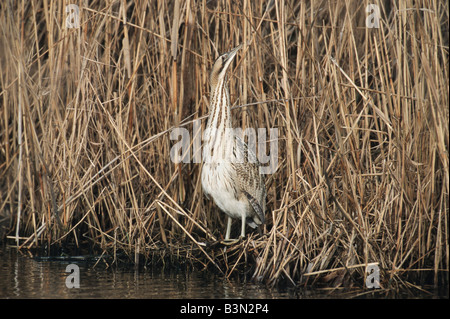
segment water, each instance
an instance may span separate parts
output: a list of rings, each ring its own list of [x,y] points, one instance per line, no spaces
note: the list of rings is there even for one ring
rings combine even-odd
[[[144,269],[108,267],[101,263],[94,267],[94,263],[78,262],[46,261],[38,261],[30,256],[28,252],[0,246],[0,298],[64,298],[68,299],[87,298],[119,298],[184,299],[289,299],[302,298],[413,298],[448,298],[448,287],[445,294],[422,289],[394,292],[384,289],[379,289],[372,291],[358,289],[348,290],[327,288],[323,289],[303,290],[296,290],[292,287],[281,288],[269,288],[262,284],[237,282],[236,280],[227,280],[220,276],[216,276],[208,272],[194,271],[168,271]],[[66,271],[67,265],[75,264],[79,271],[79,288],[67,288],[75,282],[68,277],[74,276],[72,270]]]
[[[140,298],[215,298],[295,298],[294,289],[278,290],[269,289],[265,285],[250,283],[236,283],[201,271],[176,271],[136,270],[132,267],[127,268],[107,267],[101,264],[94,267],[94,263],[76,262],[46,261],[37,261],[23,252],[19,252],[14,248],[0,248],[0,298]],[[66,267],[70,264],[78,265],[80,277],[79,288],[68,288],[66,284],[67,277],[74,275],[73,270],[66,271]],[[75,280],[69,280],[69,286],[74,284]]]

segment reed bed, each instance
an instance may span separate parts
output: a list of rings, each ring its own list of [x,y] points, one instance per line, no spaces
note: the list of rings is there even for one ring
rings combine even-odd
[[[113,257],[123,253],[132,262],[184,264],[233,276],[237,274],[271,284],[283,282],[311,285],[322,282],[333,286],[364,285],[366,264],[375,263],[381,270],[381,288],[407,283],[448,283],[449,147],[449,9],[447,1],[293,1],[255,2],[246,0],[188,1],[88,1],[74,1],[79,7],[79,28],[68,28],[67,21],[75,23],[72,11],[66,12],[68,1],[7,1],[0,3],[0,208],[4,238],[24,249],[39,247],[90,246]],[[200,178],[201,163],[173,163],[170,158],[172,128],[185,126],[192,136],[194,120],[201,120],[203,128],[208,111],[209,70],[218,53],[227,51],[240,43],[244,43],[229,78],[234,127],[278,128],[278,166],[275,173],[267,176],[268,208],[263,237],[253,232],[238,245],[225,248],[219,243],[225,231],[225,216],[202,194]],[[374,3],[380,10],[379,27],[366,27],[367,5]],[[238,222],[231,233],[238,235]]]

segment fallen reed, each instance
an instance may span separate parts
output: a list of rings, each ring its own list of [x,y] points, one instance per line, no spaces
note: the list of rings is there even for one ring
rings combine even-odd
[[[0,235],[21,248],[88,245],[114,256],[121,251],[133,262],[184,263],[221,272],[227,277],[238,274],[273,284],[284,280],[296,284],[363,285],[366,265],[373,262],[380,267],[382,288],[407,281],[448,284],[449,146],[449,73],[449,9],[447,1],[374,1],[380,11],[379,27],[367,27],[369,1],[292,1],[254,2],[246,0],[129,2],[125,1],[90,2],[74,1],[79,7],[79,27],[69,28],[67,22],[76,23],[73,10],[66,12],[67,1],[6,1],[0,4],[0,212],[1,216]],[[278,167],[275,173],[267,176],[268,204],[264,237],[253,233],[238,245],[225,249],[218,244],[225,229],[225,216],[201,194],[200,163],[173,163],[170,158],[172,128],[183,126],[193,133],[193,121],[200,119],[203,127],[208,113],[208,73],[216,55],[244,42],[230,77],[230,89],[235,127],[278,128]]]

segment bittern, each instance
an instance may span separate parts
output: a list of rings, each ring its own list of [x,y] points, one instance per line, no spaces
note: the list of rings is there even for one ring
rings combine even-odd
[[[239,239],[230,240],[232,218],[241,218],[241,237],[245,238],[245,228],[246,224],[253,228],[259,227],[265,222],[266,192],[264,180],[258,169],[260,165],[254,153],[238,135],[233,133],[230,105],[230,100],[227,79],[227,72],[241,45],[217,58],[210,74],[211,93],[210,98],[210,112],[203,138],[203,149],[202,186],[205,194],[213,199],[216,205],[228,216],[225,243],[234,242]]]

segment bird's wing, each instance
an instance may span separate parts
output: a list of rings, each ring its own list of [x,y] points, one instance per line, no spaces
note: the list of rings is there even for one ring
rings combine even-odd
[[[263,210],[260,205],[255,198],[251,196],[248,192],[244,191],[243,191],[254,210],[261,221],[262,224],[266,223],[265,222],[265,215]]]
[[[264,223],[266,193],[265,186],[264,176],[259,173],[259,168],[260,164],[253,150],[247,146],[247,145],[242,139],[235,135],[235,140],[234,155],[239,159],[243,159],[243,161],[234,164],[236,172],[239,176],[237,179],[239,182],[239,187],[241,191],[243,191],[260,220]]]

